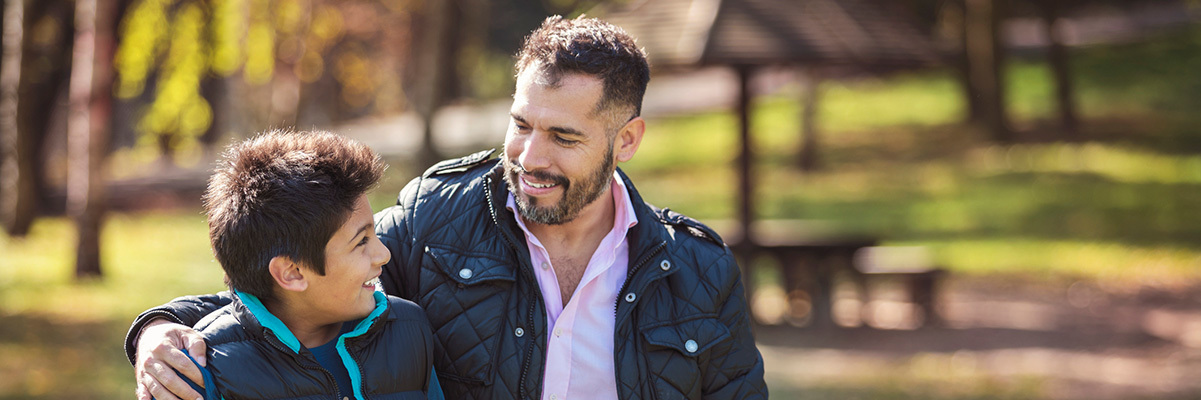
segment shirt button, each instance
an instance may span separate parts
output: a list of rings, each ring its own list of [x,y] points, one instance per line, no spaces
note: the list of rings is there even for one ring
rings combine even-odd
[[[556,394],[551,394],[550,399],[553,400],[557,400],[558,398]]]
[[[522,337],[524,334],[524,332],[523,328],[519,327],[515,329],[515,333],[514,331],[516,337]]]
[[[685,342],[685,349],[690,353],[694,353],[696,352],[698,348],[698,344],[693,340],[690,339]]]
[[[548,262],[544,262],[540,265],[543,270],[547,270],[550,268],[550,264]]]
[[[671,262],[667,260],[663,260],[660,265],[660,268],[665,271],[669,270],[671,267]]]
[[[459,276],[464,279],[470,279],[473,275],[473,271],[469,269],[465,268],[459,271]]]
[[[560,328],[556,328],[554,332],[554,334],[557,338],[558,337],[562,335],[562,329]]]
[[[626,295],[625,298],[624,298],[627,303],[631,303],[635,301],[636,297],[636,295],[635,294],[631,292]]]

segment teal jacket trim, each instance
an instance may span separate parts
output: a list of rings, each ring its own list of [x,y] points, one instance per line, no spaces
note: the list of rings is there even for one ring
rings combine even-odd
[[[335,346],[341,359],[349,374],[356,399],[365,400],[362,390],[362,375],[357,363],[351,357],[345,347],[345,339],[360,336],[367,332],[374,320],[387,310],[387,299],[385,294],[377,290],[373,294],[376,305],[372,312],[358,323],[353,330],[338,337]],[[235,295],[246,305],[248,309],[259,321],[262,326],[272,331],[279,340],[295,353],[299,353],[301,346],[300,342],[282,321],[268,311],[259,299],[253,295],[234,290]]]

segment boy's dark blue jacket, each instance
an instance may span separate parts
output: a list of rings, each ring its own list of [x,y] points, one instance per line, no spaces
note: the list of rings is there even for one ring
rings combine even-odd
[[[194,326],[204,336],[207,346],[208,370],[220,396],[209,398],[240,399],[330,399],[332,394],[337,394],[337,399],[425,399],[432,373],[432,335],[428,322],[419,306],[406,300],[375,292],[376,308],[350,331],[338,337],[336,347],[350,375],[354,393],[340,393],[332,375],[321,367],[311,352],[302,346],[295,336],[252,295],[237,293],[232,302],[202,320]],[[440,398],[440,389],[435,388],[435,398]]]

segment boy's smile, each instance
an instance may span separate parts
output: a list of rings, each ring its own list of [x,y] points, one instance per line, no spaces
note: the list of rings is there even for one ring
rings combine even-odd
[[[325,276],[319,275],[310,270],[307,271],[308,286],[301,297],[310,311],[312,320],[328,323],[339,323],[365,317],[375,308],[374,293],[377,289],[382,266],[390,260],[390,252],[375,235],[372,211],[367,198],[364,194],[356,201],[354,210],[346,221],[333,235],[327,243],[325,250]]]

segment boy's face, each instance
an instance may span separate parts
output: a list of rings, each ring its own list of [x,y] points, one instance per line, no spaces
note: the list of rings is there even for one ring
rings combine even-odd
[[[326,323],[344,322],[365,317],[375,308],[373,293],[376,289],[376,282],[382,271],[382,265],[390,261],[390,252],[375,235],[372,211],[367,198],[364,194],[355,202],[355,208],[350,216],[328,241],[325,248],[325,276],[308,273],[308,285],[304,297],[315,318],[329,318]]]

